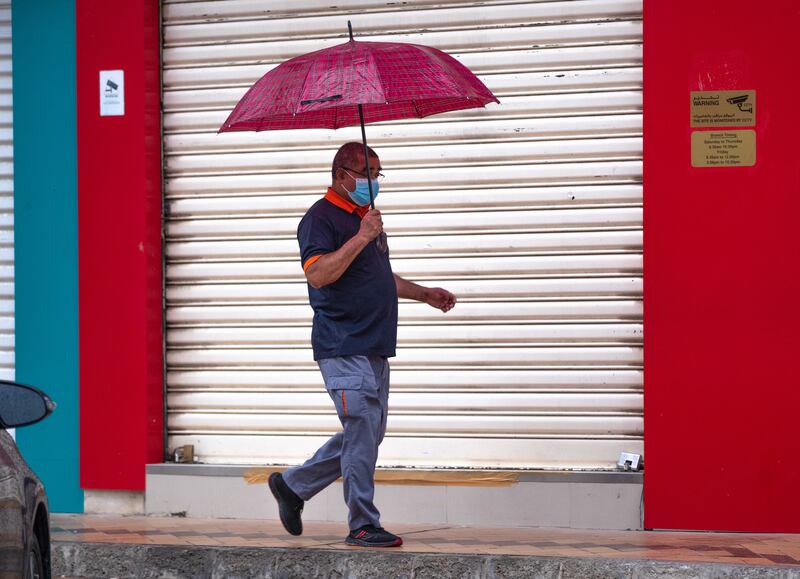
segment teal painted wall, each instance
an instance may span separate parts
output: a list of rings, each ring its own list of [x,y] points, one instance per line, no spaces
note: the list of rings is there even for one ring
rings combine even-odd
[[[59,406],[44,422],[17,430],[17,440],[24,457],[46,484],[52,512],[83,512],[83,492],[79,486],[79,424],[77,186],[76,94],[75,67],[75,0],[14,0],[12,6],[12,36],[14,127],[15,281],[16,379],[45,390]]]

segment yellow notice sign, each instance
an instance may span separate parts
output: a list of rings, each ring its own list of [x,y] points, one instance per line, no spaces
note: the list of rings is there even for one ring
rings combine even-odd
[[[738,126],[755,126],[756,98],[756,92],[752,90],[744,90],[740,91],[691,91],[691,127]]]
[[[696,131],[692,133],[691,148],[692,166],[697,167],[718,167],[753,166],[756,161],[755,131],[751,130],[741,131]]]

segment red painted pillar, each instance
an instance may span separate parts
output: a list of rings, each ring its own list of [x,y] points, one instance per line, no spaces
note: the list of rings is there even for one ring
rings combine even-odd
[[[783,0],[762,4],[744,0],[713,2],[646,0],[644,53],[645,459],[645,527],[655,528],[767,532],[800,532],[800,464],[798,460],[800,381],[797,371],[800,281],[797,264],[800,254],[800,164],[797,153],[800,84],[798,80],[796,36],[800,26],[800,6],[793,0]],[[690,91],[756,90],[755,127],[756,137],[756,164],[751,167],[692,167],[691,158]]]
[[[82,489],[144,490],[145,464],[163,460],[163,382],[162,373],[160,95],[159,20],[157,0],[136,1],[76,0],[77,70],[80,377],[80,467]],[[124,116],[100,116],[100,74],[102,70],[124,70]]]

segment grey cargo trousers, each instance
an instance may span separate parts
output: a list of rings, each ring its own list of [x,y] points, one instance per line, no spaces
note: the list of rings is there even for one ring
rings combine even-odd
[[[388,408],[389,384],[389,365],[387,359],[379,356],[348,356],[318,360],[326,388],[333,401],[343,429],[332,437],[308,460],[300,466],[290,468],[283,475],[285,483],[304,501],[310,499],[341,476],[343,480],[344,499],[349,509],[349,529],[354,530],[365,525],[380,526],[380,514],[374,503],[374,476],[379,446],[385,434]]]

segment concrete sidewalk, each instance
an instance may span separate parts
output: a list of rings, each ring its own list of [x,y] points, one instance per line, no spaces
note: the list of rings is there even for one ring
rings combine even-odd
[[[74,577],[301,578],[512,578],[669,578],[800,578],[800,535],[654,532],[526,528],[474,528],[412,524],[392,525],[388,529],[404,536],[404,547],[389,550],[354,548],[342,543],[348,529],[342,524],[306,521],[304,535],[292,538],[274,521],[78,515],[55,515],[51,518],[53,575]]]

